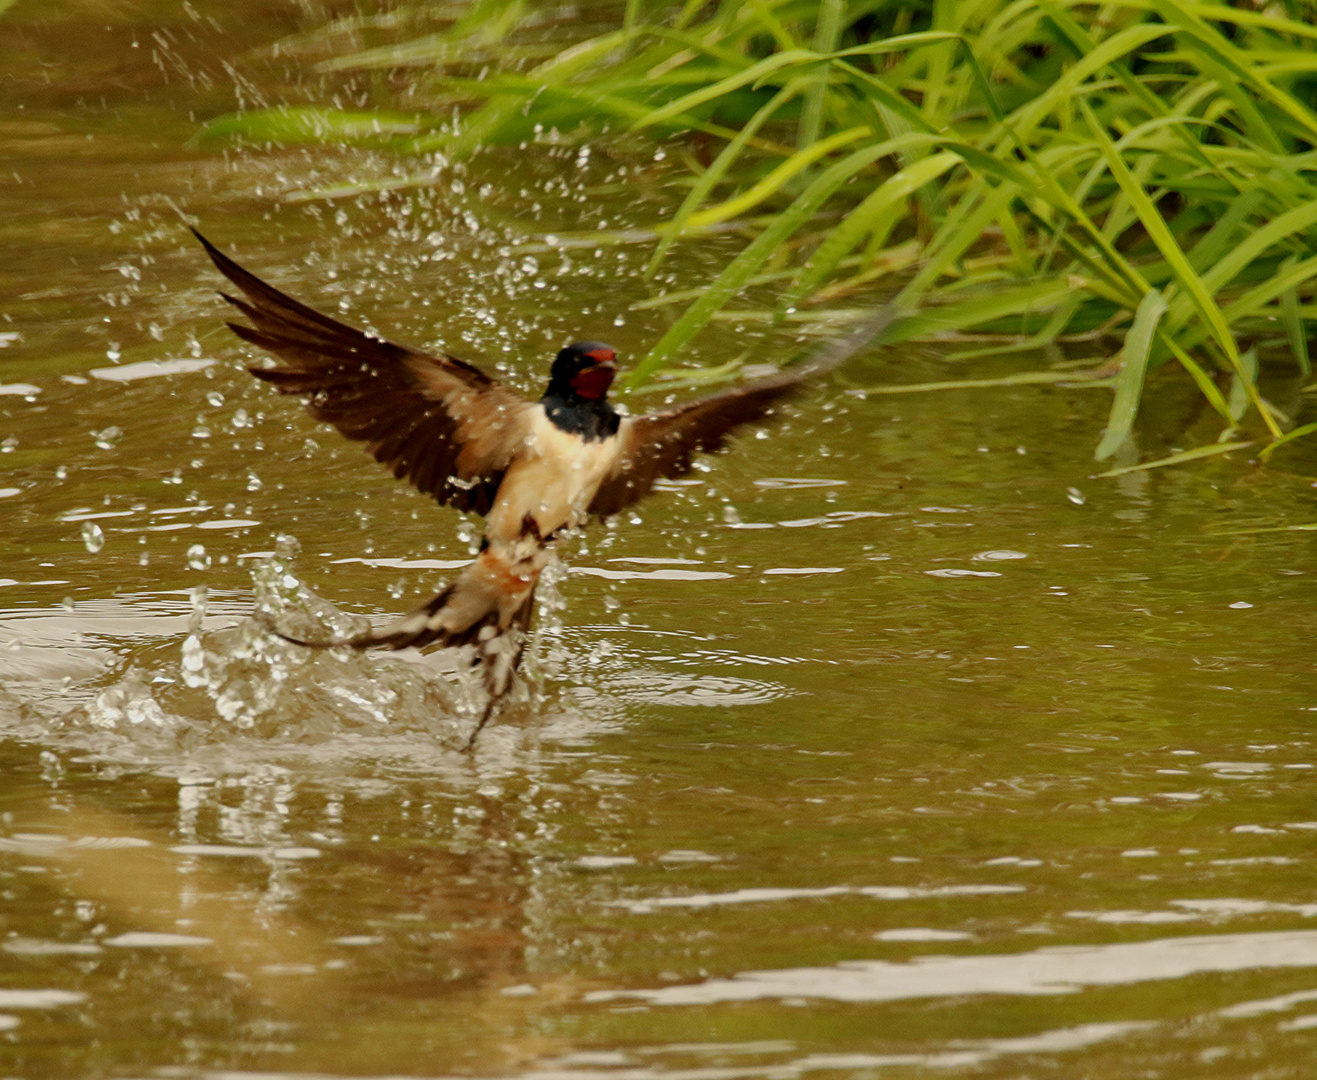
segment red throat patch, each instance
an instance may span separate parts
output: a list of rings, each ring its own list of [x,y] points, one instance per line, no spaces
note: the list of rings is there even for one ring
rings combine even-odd
[[[571,384],[574,391],[583,399],[592,401],[601,399],[607,392],[615,376],[616,369],[612,363],[602,363],[597,366],[585,369],[572,377]]]

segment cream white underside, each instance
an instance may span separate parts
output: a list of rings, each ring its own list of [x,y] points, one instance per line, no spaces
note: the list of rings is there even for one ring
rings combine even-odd
[[[487,518],[486,536],[491,545],[513,545],[521,534],[523,520],[528,514],[536,523],[540,536],[547,537],[561,528],[582,525],[586,518],[586,510],[604,478],[614,468],[623,439],[585,441],[579,436],[563,431],[551,422],[541,405],[537,404],[532,413],[523,451],[507,471],[499,488],[497,502]]]

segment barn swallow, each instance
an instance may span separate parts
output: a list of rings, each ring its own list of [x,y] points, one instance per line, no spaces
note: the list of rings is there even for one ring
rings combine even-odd
[[[457,357],[431,354],[369,335],[298,302],[250,273],[193,230],[218,269],[243,296],[220,295],[252,324],[227,323],[240,338],[274,355],[277,365],[247,369],[281,393],[302,396],[312,417],[365,444],[375,459],[438,503],[485,516],[486,524],[477,558],[429,602],[393,623],[346,639],[315,643],[278,635],[309,647],[385,648],[474,645],[490,701],[465,747],[469,749],[510,686],[530,629],[535,587],[560,534],[622,511],[647,495],[658,480],[687,475],[697,453],[720,450],[733,429],[762,420],[809,379],[832,369],[879,335],[893,316],[882,309],[850,334],[824,347],[812,360],[720,393],[654,413],[623,417],[609,403],[608,392],[617,371],[616,350],[598,341],[569,344],[554,357],[546,390],[538,401],[529,400]]]

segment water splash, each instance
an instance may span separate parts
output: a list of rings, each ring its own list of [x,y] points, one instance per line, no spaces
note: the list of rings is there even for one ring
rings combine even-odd
[[[477,684],[437,657],[360,654],[344,650],[311,650],[280,638],[272,628],[313,641],[357,634],[366,628],[367,620],[344,613],[306,587],[291,568],[298,547],[293,539],[280,536],[275,554],[253,567],[254,614],[227,628],[204,630],[208,596],[205,585],[192,590],[190,627],[175,659],[155,668],[133,665],[86,707],[82,719],[89,727],[125,734],[168,735],[186,744],[219,740],[240,732],[260,738],[311,741],[348,732],[387,732],[422,731],[455,745],[467,727]]]
[[[104,546],[105,538],[102,528],[96,523],[92,521],[83,521],[81,529],[81,535],[87,551],[93,554],[99,553]]]

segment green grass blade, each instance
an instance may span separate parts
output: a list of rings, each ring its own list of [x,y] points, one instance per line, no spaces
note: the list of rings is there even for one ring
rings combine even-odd
[[[1079,57],[1093,55],[1099,44],[1054,0],[1035,0],[1038,7],[1069,41]],[[1117,75],[1125,89],[1135,97],[1151,115],[1163,115],[1167,111],[1165,102],[1133,75],[1119,57],[1114,56],[1107,60],[1107,66]]]
[[[647,116],[633,126],[633,130],[638,130],[679,117],[697,107],[785,68],[804,62],[818,62],[822,59],[816,54],[807,50],[793,50],[788,52],[776,53],[744,69],[714,83],[693,91],[649,112]]]
[[[1195,46],[1223,66],[1228,74],[1221,82],[1222,91],[1229,93],[1236,81],[1248,86],[1263,99],[1296,122],[1310,140],[1317,137],[1317,115],[1294,96],[1281,90],[1260,74],[1249,60],[1248,54],[1233,44],[1194,12],[1199,5],[1180,0],[1147,0],[1167,24],[1180,27],[1187,32],[1183,39],[1186,44]],[[1272,126],[1262,121],[1262,132],[1272,133]]]
[[[835,65],[850,76],[853,81],[864,87],[873,103],[887,109],[914,130],[930,133],[935,133],[938,129],[932,124],[900,93],[887,85],[878,77],[843,61],[834,61]]]
[[[1011,119],[1017,138],[1029,138],[1039,123],[1078,96],[1082,95],[1088,80],[1104,69],[1160,37],[1165,37],[1173,32],[1172,28],[1155,24],[1142,24],[1129,27],[1094,47],[1071,67],[1067,68],[1046,90],[1020,109]]]
[[[885,336],[886,341],[893,342],[917,339],[933,339],[943,334],[989,323],[1013,316],[1049,311],[1073,294],[1073,284],[1067,279],[1050,279],[974,295],[962,300],[927,306],[895,325]]]
[[[1289,286],[1281,295],[1281,319],[1297,366],[1301,374],[1306,378],[1310,376],[1312,371],[1308,345],[1308,337],[1305,325],[1300,313],[1299,297],[1296,286]],[[1296,258],[1292,256],[1282,268],[1282,274],[1292,269]]]
[[[634,371],[628,381],[632,385],[641,382],[651,373],[670,362],[708,322],[711,316],[742,288],[786,239],[812,218],[821,206],[854,175],[877,159],[880,149],[871,147],[857,151],[833,165],[813,181],[791,206],[773,218],[770,224],[721,273],[698,300],[687,308]]]
[[[901,204],[908,196],[961,163],[961,158],[956,154],[943,152],[916,162],[887,179],[854,209],[850,211],[839,227],[831,231],[803,269],[797,281],[782,299],[780,309],[793,306],[813,291],[874,227],[879,218]],[[884,156],[900,146],[927,140],[925,136],[913,135],[879,144]]]
[[[1166,335],[1163,328],[1159,333],[1160,342],[1167,348],[1192,378],[1200,391],[1225,422],[1233,424],[1229,405],[1210,375],[1172,338]]]
[[[1190,262],[1200,274],[1205,273],[1228,253],[1236,240],[1236,234],[1259,208],[1266,197],[1265,191],[1260,187],[1249,187],[1236,197],[1208,231],[1193,247],[1188,253]]]
[[[1265,28],[1281,35],[1317,39],[1317,27],[1277,15],[1273,9],[1254,11],[1234,8],[1212,3],[1197,3],[1194,9],[1202,18],[1214,21],[1234,23],[1240,26]],[[1286,6],[1293,7],[1291,0],[1287,0]]]
[[[1016,144],[1031,167],[1027,170],[1015,161],[1002,159],[969,143],[949,140],[942,144],[944,148],[959,153],[969,166],[984,174],[1011,182],[1045,200],[1089,236],[1099,249],[1102,260],[1089,262],[1090,271],[1126,293],[1132,308],[1150,287],[1136,268],[1122,255],[1092,218],[1056,178],[1056,170],[1038,159],[1028,147],[1021,143]],[[1066,243],[1064,236],[1054,224],[1044,221],[1025,204],[1025,211],[1048,233],[1056,231],[1060,243]],[[1079,250],[1072,245],[1066,245],[1073,251]]]
[[[566,49],[528,73],[529,78],[546,86],[559,85],[587,70],[630,41],[632,35],[623,29],[592,38]],[[525,95],[510,95],[493,99],[464,117],[459,134],[453,136],[444,148],[451,153],[468,154],[487,142],[497,141],[495,135],[503,125],[519,114],[526,104]]]
[[[995,378],[951,380],[912,384],[889,385],[863,388],[866,395],[890,395],[968,389],[972,390],[1025,385],[1043,385],[1064,382],[1077,384],[1081,382],[1073,373],[1033,371]]]
[[[931,45],[963,40],[963,35],[949,31],[931,30],[893,36],[879,41],[856,46],[831,54],[831,58],[844,58],[854,56],[875,56],[910,50],[925,45]]]
[[[830,66],[824,66],[813,78],[813,84],[806,93],[799,126],[797,145],[803,150],[816,144],[820,139],[829,87]],[[841,36],[846,8],[846,0],[820,0],[817,7],[818,11],[813,42],[813,51],[820,54],[831,54],[836,48]]]
[[[928,247],[923,266],[899,293],[898,302],[907,307],[914,307],[933,284],[971,246],[979,241],[987,227],[995,220],[1007,214],[1008,207],[1021,189],[1015,183],[1005,182],[990,190],[981,203],[975,209],[967,195],[962,197]],[[963,208],[967,213],[956,213]]]
[[[1283,306],[1286,293],[1292,295],[1291,308],[1296,318],[1300,317],[1300,307],[1296,289],[1317,276],[1317,256],[1299,262],[1293,256],[1280,266],[1275,272],[1252,289],[1239,296],[1224,309],[1224,314],[1234,324],[1245,318],[1262,314],[1271,301],[1281,298]]]
[[[646,267],[645,277],[651,277],[678,237],[685,231],[687,222],[731,168],[760,127],[784,105],[799,93],[800,84],[792,81],[755,113],[697,180],[665,229],[659,244]]]
[[[687,230],[694,231],[744,214],[778,191],[790,180],[821,158],[871,133],[871,129],[866,126],[835,133],[802,149],[780,164],[745,192],[721,203],[693,213],[688,216],[685,226]]]
[[[1240,369],[1232,378],[1230,393],[1227,400],[1232,423],[1237,426],[1243,417],[1250,403],[1249,389],[1256,384],[1257,358],[1256,349],[1250,349],[1241,354]]]
[[[1265,463],[1277,449],[1289,443],[1304,437],[1317,431],[1317,421],[1298,427],[1275,440],[1262,450],[1259,457]]]
[[[1246,267],[1270,248],[1284,240],[1317,226],[1317,202],[1296,206],[1278,215],[1262,226],[1253,230],[1218,260],[1202,277],[1204,286],[1213,291],[1219,290],[1231,281]]]
[[[308,106],[263,109],[217,118],[204,125],[194,138],[197,143],[236,137],[256,142],[287,143],[322,143],[328,141],[357,144],[381,144],[415,135],[418,128],[417,117],[400,114],[342,110]]]
[[[1117,184],[1135,208],[1141,223],[1174,272],[1177,282],[1188,294],[1242,382],[1249,399],[1275,437],[1281,433],[1273,417],[1260,400],[1254,381],[1246,375],[1234,337],[1221,311],[1203,281],[1190,264],[1165,221],[1143,188],[1138,184],[1086,101],[1080,99],[1078,104]]]
[[[1115,396],[1105,431],[1095,452],[1095,460],[1102,461],[1112,456],[1129,437],[1137,413],[1157,325],[1167,309],[1167,301],[1159,291],[1153,290],[1146,295],[1137,310],[1124,344],[1121,369],[1115,380]]]
[[[1094,478],[1105,478],[1114,477],[1134,472],[1175,465],[1204,458],[1230,453],[1254,445],[1253,440],[1210,444],[1167,456],[1163,458],[1130,466],[1112,469],[1096,474]]]

